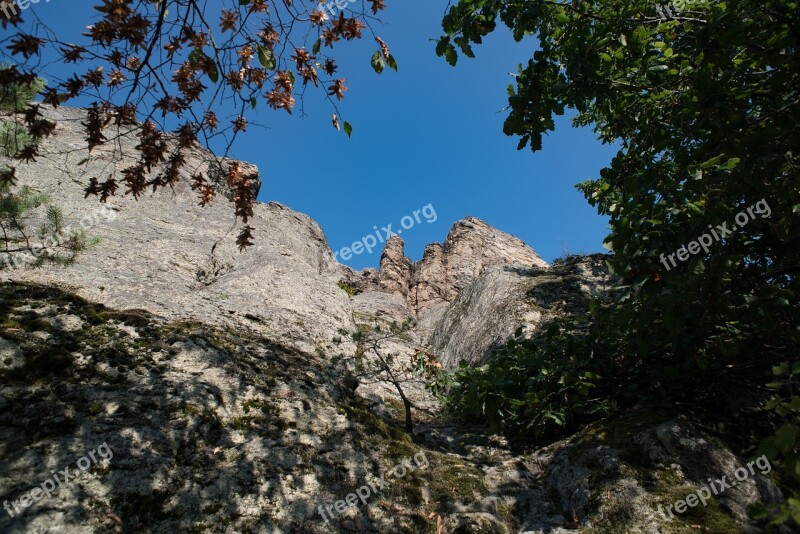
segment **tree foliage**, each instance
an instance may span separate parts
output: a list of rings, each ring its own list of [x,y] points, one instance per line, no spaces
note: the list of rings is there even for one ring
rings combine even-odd
[[[39,267],[46,262],[58,265],[68,265],[74,262],[79,253],[98,244],[99,239],[88,235],[85,229],[75,229],[64,226],[64,218],[61,209],[52,205],[49,195],[36,192],[27,185],[14,192],[9,184],[0,185],[0,270],[14,268]],[[31,229],[30,225],[38,208],[42,208],[44,212],[43,222],[36,229]]]
[[[405,388],[412,383],[421,383],[422,378],[430,380],[441,367],[433,355],[423,350],[419,350],[408,359],[397,353],[391,351],[391,343],[407,335],[413,324],[408,320],[401,324],[393,321],[382,325],[361,323],[356,331],[348,334],[357,347],[352,357],[341,356],[334,359],[334,363],[343,367],[358,384],[385,384],[390,386],[396,391],[404,406],[404,421],[406,431],[413,434],[414,427],[412,409],[419,409],[408,396]]]
[[[496,432],[520,433],[531,432],[538,438],[557,436],[575,429],[581,424],[614,411],[614,402],[606,393],[596,389],[602,382],[600,362],[592,358],[591,352],[585,350],[587,341],[568,324],[553,323],[543,335],[530,339],[516,337],[494,351],[490,362],[474,368],[463,361],[453,373],[444,373],[434,387],[448,393],[442,396],[443,408],[450,413],[486,421],[490,430]]]
[[[362,39],[367,31],[372,34],[383,62],[396,69],[396,63],[386,42],[372,32],[371,23],[385,6],[384,0],[365,0],[327,9],[315,0],[272,2],[265,0],[223,0],[217,12],[200,0],[101,0],[94,5],[100,18],[88,26],[85,43],[65,43],[40,21],[29,27],[21,19],[33,10],[22,12],[9,0],[0,1],[11,9],[0,11],[0,25],[17,30],[2,40],[16,64],[0,72],[0,88],[36,86],[37,66],[45,53],[54,54],[62,62],[75,65],[74,76],[55,81],[42,90],[43,103],[54,106],[79,98],[91,101],[84,124],[88,149],[113,143],[114,137],[140,121],[138,161],[123,168],[117,175],[90,177],[86,195],[98,195],[103,202],[121,187],[138,198],[145,190],[173,186],[185,164],[184,151],[197,143],[224,147],[225,155],[237,136],[248,130],[248,115],[260,104],[291,114],[308,89],[318,89],[334,109],[333,125],[340,130],[337,102],[343,99],[348,88],[333,54],[342,44]],[[222,180],[234,192],[235,214],[244,225],[237,241],[242,248],[252,245],[253,229],[248,223],[255,200],[253,183],[258,178],[234,166],[222,177],[191,175],[202,206],[212,201]],[[24,121],[35,140],[51,134],[56,126],[43,118],[38,104],[23,109]],[[17,154],[22,161],[35,161],[39,149],[35,142]],[[345,132],[350,136],[353,127],[345,121]],[[9,179],[13,169],[0,178]]]
[[[643,1],[460,0],[445,16],[437,53],[453,64],[503,23],[517,39],[537,42],[532,57],[519,66],[510,93],[504,133],[520,137],[519,148],[542,149],[542,137],[555,128],[555,118],[571,109],[575,126],[592,125],[602,142],[619,144],[619,151],[597,179],[579,184],[588,201],[610,220],[611,267],[623,280],[620,296],[613,306],[597,310],[591,350],[595,365],[624,387],[616,388],[616,397],[627,397],[629,405],[640,396],[659,402],[696,401],[711,384],[735,390],[745,384],[754,392],[768,382],[781,382],[767,408],[778,418],[774,428],[787,429],[767,442],[771,460],[784,459],[785,475],[800,481],[797,443],[799,384],[785,372],[772,377],[773,368],[797,362],[800,255],[800,197],[797,156],[800,152],[800,71],[798,2],[785,0],[693,1],[667,15],[654,3]],[[671,264],[669,256],[725,222],[730,230],[710,247]],[[737,215],[763,200],[770,208],[770,217],[756,217],[746,225],[735,224]]]
[[[18,113],[25,109],[27,106],[45,86],[45,81],[40,78],[36,78],[32,81],[27,83],[16,83],[0,84],[0,112],[13,113]],[[11,65],[0,65],[0,73],[10,69]]]

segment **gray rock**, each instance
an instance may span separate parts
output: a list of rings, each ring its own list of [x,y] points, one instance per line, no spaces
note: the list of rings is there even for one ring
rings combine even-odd
[[[348,296],[336,286],[340,273],[320,226],[308,217],[274,202],[256,204],[250,225],[255,228],[255,245],[241,254],[234,243],[239,228],[234,224],[232,204],[222,194],[208,207],[199,207],[188,173],[205,169],[213,175],[218,167],[231,164],[230,160],[220,161],[206,150],[195,148],[186,151],[187,170],[173,189],[147,194],[140,202],[120,194],[103,206],[93,197],[84,199],[84,188],[92,175],[104,179],[113,169],[120,170],[126,162],[108,146],[95,148],[90,155],[86,149],[82,131],[77,126],[85,113],[80,110],[61,108],[46,113],[59,123],[55,135],[44,142],[35,165],[17,165],[18,183],[50,195],[56,205],[64,211],[66,224],[80,229],[82,220],[89,226],[88,233],[101,238],[100,245],[81,254],[74,265],[62,268],[0,270],[1,278],[55,285],[71,289],[87,299],[118,308],[140,308],[168,318],[191,318],[261,333],[306,350],[326,349],[339,329],[353,327]],[[137,141],[133,132],[123,133],[118,142],[123,154],[130,154]],[[244,173],[258,173],[254,166],[241,163]],[[110,210],[99,215],[101,207]]]
[[[567,258],[556,263],[550,268],[507,265],[489,267],[461,292],[437,323],[431,339],[433,351],[446,368],[456,367],[461,360],[474,365],[486,361],[494,347],[507,341],[519,328],[522,338],[529,338],[541,331],[542,327],[555,318],[569,315],[576,317],[586,312],[591,298],[607,298],[612,281],[604,262],[604,255]]]

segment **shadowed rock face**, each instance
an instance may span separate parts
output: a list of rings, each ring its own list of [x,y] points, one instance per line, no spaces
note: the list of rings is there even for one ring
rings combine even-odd
[[[409,298],[409,304],[414,310],[419,311],[441,304],[449,303],[449,296],[446,260],[443,246],[437,242],[426,246],[422,260],[413,265],[411,287]]]
[[[481,364],[490,357],[492,349],[508,340],[519,327],[523,338],[529,338],[540,332],[547,323],[559,317],[576,315],[587,312],[590,299],[607,297],[612,279],[606,268],[604,255],[570,257],[557,261],[549,268],[532,267],[528,268],[518,265],[502,265],[489,267],[473,282],[461,291],[437,323],[431,339],[432,348],[445,368],[456,368],[461,360],[473,365]]]

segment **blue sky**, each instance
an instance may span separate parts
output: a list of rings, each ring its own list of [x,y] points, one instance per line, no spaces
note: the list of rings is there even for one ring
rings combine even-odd
[[[422,222],[403,232],[408,257],[419,259],[426,244],[442,241],[454,222],[470,214],[522,239],[548,262],[567,253],[601,252],[608,225],[574,188],[574,184],[594,177],[610,161],[615,148],[601,145],[590,129],[575,129],[563,116],[539,153],[515,150],[518,140],[502,134],[508,85],[513,81],[509,73],[532,55],[534,42],[515,43],[506,31],[497,31],[476,49],[477,59],[461,58],[455,69],[434,54],[435,40],[441,35],[441,20],[448,2],[440,0],[387,0],[382,26],[373,26],[374,32],[388,42],[400,68],[375,75],[368,62],[377,45],[369,38],[358,44],[341,47],[337,55],[341,75],[347,78],[349,89],[338,110],[355,128],[351,139],[331,127],[332,109],[320,93],[310,92],[304,99],[305,117],[296,110],[293,116],[261,106],[252,120],[267,128],[250,127],[238,140],[231,155],[259,165],[263,184],[259,201],[274,200],[313,217],[322,227],[334,252],[389,224],[398,229],[402,218],[431,203],[437,215],[435,223]],[[30,8],[60,36],[82,42],[77,36],[92,21],[94,1],[54,0]],[[363,253],[343,262],[357,269],[378,265],[381,248],[371,254]]]

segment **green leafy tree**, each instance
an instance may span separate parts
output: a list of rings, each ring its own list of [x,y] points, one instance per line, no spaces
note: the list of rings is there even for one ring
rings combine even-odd
[[[554,117],[572,111],[574,126],[592,126],[602,142],[619,144],[619,151],[597,179],[579,185],[589,202],[610,219],[610,264],[623,281],[618,302],[595,315],[594,353],[618,385],[616,396],[633,400],[641,396],[664,403],[683,400],[710,401],[709,386],[734,391],[744,386],[755,392],[772,379],[772,367],[797,360],[800,256],[800,192],[798,170],[800,107],[800,22],[796,0],[690,1],[668,11],[649,1],[461,0],[446,13],[437,53],[455,66],[460,54],[473,57],[473,46],[504,23],[518,40],[525,38],[537,44],[530,58],[519,66],[510,93],[504,133],[520,137],[519,148],[542,149],[542,136],[555,128]],[[785,475],[800,483],[797,410],[776,409],[787,404],[796,407],[800,393],[797,381],[782,373],[771,408],[773,428],[782,430],[767,445],[771,460],[784,459]],[[688,245],[706,234],[715,236],[712,243],[698,251]],[[757,204],[765,209],[747,214]]]

